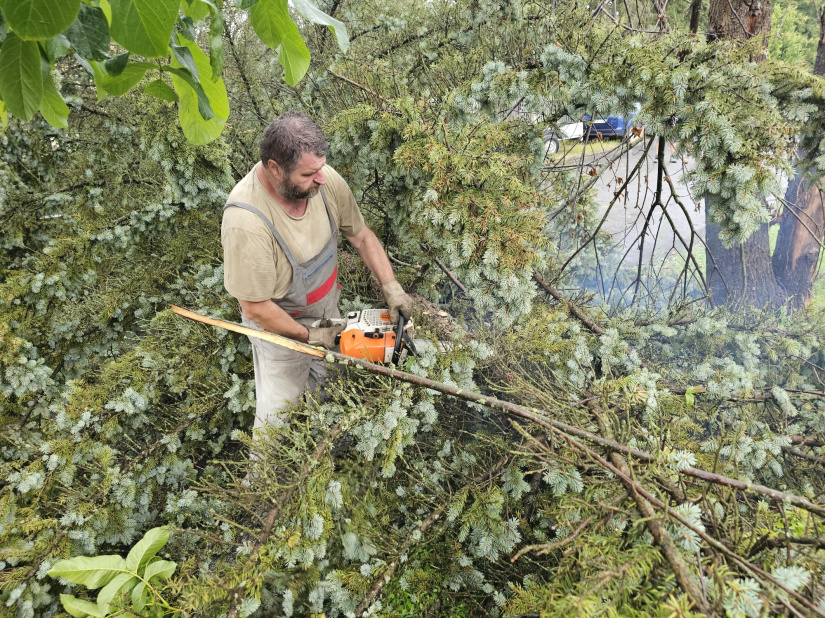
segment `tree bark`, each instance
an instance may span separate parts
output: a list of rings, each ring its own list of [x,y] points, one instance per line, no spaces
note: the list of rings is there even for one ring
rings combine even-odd
[[[825,231],[825,215],[822,192],[816,185],[802,179],[799,171],[789,184],[785,197],[786,203],[780,223],[779,233],[772,261],[776,278],[781,281],[789,297],[789,303],[792,308],[797,309],[805,306],[811,301],[813,284]]]
[[[821,248],[825,237],[825,212],[823,206],[822,184],[825,178],[820,179],[819,186],[803,179],[800,171],[798,170],[789,184],[785,197],[786,205],[782,213],[776,247],[773,256],[774,275],[782,282],[790,298],[789,305],[796,310],[810,303]],[[825,5],[819,10],[820,34],[814,70],[815,75],[825,75]]]
[[[692,0],[690,7],[690,18],[689,29],[691,34],[695,35],[698,31],[702,7],[702,0]]]
[[[820,8],[819,16],[820,34],[814,68],[814,75],[825,75],[825,4]]]
[[[775,309],[783,304],[787,296],[774,274],[771,261],[768,225],[763,223],[745,242],[736,244],[729,248],[724,248],[720,235],[720,228],[708,220],[706,214],[706,234],[707,251],[714,257],[712,262],[709,256],[706,261],[708,274],[708,282],[713,300],[716,305],[748,306]]]
[[[771,27],[772,0],[711,0],[709,6],[708,34],[710,39],[727,39],[744,42],[754,37],[761,37],[761,53],[751,57],[752,61],[757,62],[765,59],[767,54],[767,45]]]
[[[784,302],[786,295],[774,274],[770,256],[768,225],[764,224],[746,241],[727,248],[723,247],[719,233],[719,227],[711,222],[708,216],[709,206],[706,211],[706,239],[708,250],[713,259],[708,256],[707,263],[708,282],[714,303],[718,305],[730,304],[777,308]],[[708,36],[711,40],[728,39],[744,43],[754,37],[761,38],[761,52],[752,56],[750,60],[757,62],[766,59],[768,38],[771,24],[771,0],[711,0],[709,6]]]

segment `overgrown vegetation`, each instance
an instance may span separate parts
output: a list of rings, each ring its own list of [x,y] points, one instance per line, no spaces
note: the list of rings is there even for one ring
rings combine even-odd
[[[613,174],[618,200],[631,175],[657,177],[625,156],[630,143],[576,165],[544,161],[540,129],[564,116],[627,111],[638,101],[647,132],[640,144],[656,150],[661,136],[698,162],[693,178],[695,194],[714,196],[718,221],[735,240],[767,217],[761,196],[789,164],[795,134],[804,141],[811,175],[823,175],[823,80],[776,61],[752,64],[748,48],[694,39],[675,17],[660,34],[655,12],[642,4],[632,31],[582,7],[487,2],[419,3],[344,2],[321,7],[348,25],[353,45],[344,57],[327,31],[304,31],[315,62],[296,90],[283,85],[276,60],[240,15],[225,5],[225,79],[232,111],[224,136],[205,146],[187,143],[170,106],[136,92],[97,103],[88,95],[91,79],[79,66],[65,66],[60,89],[72,109],[66,129],[12,119],[0,139],[0,305],[0,417],[4,426],[0,474],[0,599],[8,616],[56,616],[67,610],[61,594],[87,602],[71,613],[174,616],[379,616],[558,616],[818,615],[825,613],[824,578],[825,313],[814,307],[798,311],[725,310],[703,302],[703,265],[685,253],[673,273],[654,268],[624,274],[621,302],[588,309],[586,295],[565,299],[558,287],[575,287],[608,257],[604,234],[593,231],[601,208],[591,179]],[[167,310],[174,303],[237,322],[237,305],[223,290],[218,221],[227,190],[254,164],[256,136],[274,113],[301,105],[322,122],[332,144],[331,161],[353,186],[368,221],[387,246],[403,285],[419,294],[416,321],[421,353],[401,369],[434,382],[427,388],[348,366],[335,373],[326,399],[297,403],[288,425],[271,428],[254,446],[260,458],[249,462],[254,395],[248,340],[182,320]],[[110,555],[126,561],[149,530],[157,539],[155,598],[136,598],[127,577],[105,595],[50,571],[61,560]],[[383,302],[362,263],[342,245],[345,309]],[[436,259],[466,287],[466,293],[445,276]],[[685,205],[661,202],[659,208],[672,214]],[[468,391],[495,398],[482,405]],[[134,571],[146,576],[150,557]]]

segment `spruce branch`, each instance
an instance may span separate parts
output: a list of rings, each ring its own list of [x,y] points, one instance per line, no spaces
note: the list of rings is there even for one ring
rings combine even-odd
[[[249,571],[254,572],[261,559],[260,554],[261,550],[267,543],[271,535],[275,522],[284,506],[290,502],[295,491],[302,486],[315,466],[321,459],[329,447],[344,428],[340,423],[331,428],[316,447],[315,451],[298,473],[296,482],[288,487],[281,495],[277,502],[267,512],[263,527],[252,549],[249,563],[244,567]],[[226,618],[238,618],[240,605],[243,601],[244,585],[240,585],[230,592],[230,604],[226,614]]]
[[[172,311],[187,318],[209,325],[269,341],[332,363],[355,366],[374,374],[388,377],[500,410],[531,421],[545,428],[563,434],[568,440],[575,436],[606,447],[610,450],[648,462],[653,462],[656,458],[652,454],[558,420],[553,418],[550,412],[536,408],[530,408],[471,391],[455,386],[397,370],[392,366],[379,365],[338,353],[306,345],[281,336],[256,330],[229,321],[207,317],[173,305]],[[716,484],[763,495],[778,501],[787,502],[825,518],[825,506],[814,503],[804,497],[774,489],[760,484],[744,481],[693,467],[687,467],[678,471],[682,474]]]
[[[708,601],[694,576],[680,554],[672,538],[665,527],[657,517],[652,504],[646,498],[646,492],[640,491],[640,485],[631,479],[632,474],[625,459],[615,451],[611,456],[617,475],[626,484],[644,519],[645,524],[672,570],[679,584],[684,591],[692,600],[701,614],[707,615],[711,613]]]
[[[384,573],[373,585],[359,604],[355,611],[356,616],[363,614],[372,602],[381,592],[387,583],[391,581],[401,563],[401,556],[407,554],[412,546],[417,542],[413,539],[418,535],[411,534],[399,550],[398,555],[392,562],[389,567]],[[416,527],[416,530],[422,533],[428,529],[437,522],[450,504],[446,503],[430,513],[426,520]],[[477,484],[493,476],[508,463],[510,456],[508,455],[501,459],[488,471],[472,480]],[[423,534],[418,537],[423,538]]]

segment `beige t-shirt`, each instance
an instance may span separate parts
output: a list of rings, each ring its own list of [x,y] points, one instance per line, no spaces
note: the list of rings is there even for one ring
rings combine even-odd
[[[224,286],[231,295],[240,300],[258,302],[270,299],[277,300],[285,296],[292,282],[292,268],[285,254],[265,223],[254,213],[238,208],[227,208],[223,215],[221,237],[224,254]],[[228,197],[227,202],[242,202],[256,207],[273,223],[297,261],[301,263],[309,260],[320,252],[331,237],[329,219],[320,193],[309,199],[305,214],[301,217],[291,217],[269,194],[261,183],[254,168],[237,184]],[[344,237],[350,237],[359,233],[366,224],[347,183],[332,167],[325,165],[322,170],[326,181],[325,192],[333,220]]]

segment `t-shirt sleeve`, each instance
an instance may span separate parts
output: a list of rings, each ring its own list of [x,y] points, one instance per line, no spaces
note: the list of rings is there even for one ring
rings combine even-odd
[[[222,230],[222,241],[224,256],[224,287],[235,299],[253,302],[259,302],[271,299],[277,282],[276,263],[273,257],[272,239],[241,228],[229,227]]]
[[[338,226],[341,233],[348,238],[358,234],[365,226],[365,221],[352,192],[345,180],[332,168],[327,166],[324,171],[327,182],[327,187],[332,196],[337,207],[338,221]]]

